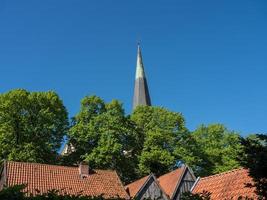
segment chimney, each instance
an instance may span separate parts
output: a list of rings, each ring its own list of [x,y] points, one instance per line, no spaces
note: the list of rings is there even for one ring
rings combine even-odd
[[[89,166],[87,162],[83,161],[81,163],[80,161],[79,168],[79,174],[81,178],[83,178],[89,176]]]

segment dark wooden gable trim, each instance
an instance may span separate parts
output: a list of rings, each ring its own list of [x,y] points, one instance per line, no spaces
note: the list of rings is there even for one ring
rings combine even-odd
[[[178,181],[174,191],[171,197],[169,198],[172,199],[173,199],[173,196],[174,198],[179,188],[181,182],[185,174],[187,167],[185,164],[182,168],[183,168],[182,174],[181,175]]]
[[[7,184],[7,162],[8,161],[4,160],[0,168],[0,190],[2,190]]]
[[[170,198],[165,191],[161,186],[159,183],[159,182],[154,174],[153,173],[153,177],[157,185],[160,189],[162,192],[165,197],[166,195],[166,199],[170,200]]]
[[[190,167],[189,167],[186,165],[184,165],[183,168],[183,170],[179,180],[178,181],[175,189],[171,197],[170,198],[170,199],[175,200],[177,196],[180,191],[181,185],[188,171],[194,181],[196,180],[196,178],[193,172]]]
[[[140,187],[139,191],[135,194],[134,198],[137,198],[142,191],[149,182],[149,181],[152,177],[152,174],[150,174],[143,185]]]
[[[170,200],[169,196],[166,193],[160,185],[153,173],[151,173],[144,184],[142,186],[136,194],[134,198],[137,199],[141,199],[141,198],[144,194],[146,192],[145,190],[147,185],[153,182],[156,183],[157,187],[159,188],[163,195],[166,200]]]

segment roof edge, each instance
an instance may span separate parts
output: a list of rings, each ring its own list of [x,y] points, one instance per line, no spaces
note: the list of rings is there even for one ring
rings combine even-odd
[[[238,168],[230,170],[216,174],[204,177],[201,177],[202,180],[205,179],[203,180],[208,179],[214,177],[220,176],[226,174],[241,170],[247,170],[247,169],[243,167],[239,167],[241,168]]]
[[[79,167],[78,165],[69,166],[63,165],[48,164],[44,163],[31,162],[27,162],[13,161],[6,161],[6,165],[8,163],[14,163],[29,164],[37,165],[46,166],[60,167],[69,168],[75,168],[75,169]],[[117,170],[109,169],[100,169],[96,168],[91,170],[102,171],[114,172]]]
[[[164,194],[167,198],[168,199],[170,200],[170,197],[169,196],[161,186],[158,180],[154,174],[153,173],[153,177],[155,181],[155,182]]]
[[[115,173],[118,179],[121,186],[125,192],[125,193],[127,196],[127,200],[129,200],[131,198],[127,191],[126,190],[126,189],[123,184],[121,180],[119,175],[118,174],[117,170],[114,170]]]
[[[198,177],[193,185],[190,190],[190,192],[194,192],[193,191],[200,179],[200,177]]]
[[[178,189],[183,178],[188,167],[186,166],[188,165],[184,165],[182,166],[183,170],[182,173],[178,181],[177,182],[175,189],[171,197],[169,198],[173,199],[173,198],[177,192]]]
[[[135,195],[134,198],[139,195],[139,194],[143,189],[148,182],[153,176],[153,173],[150,173],[147,178],[143,185],[142,185],[138,191]]]

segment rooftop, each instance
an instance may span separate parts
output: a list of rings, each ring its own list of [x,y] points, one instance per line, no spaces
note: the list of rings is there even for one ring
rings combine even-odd
[[[161,176],[158,179],[160,185],[169,197],[171,198],[175,192],[177,185],[180,181],[184,172],[185,168],[184,166],[180,168],[179,168]]]
[[[148,176],[146,176],[131,183],[126,186],[126,188],[129,193],[130,197],[135,197],[135,196],[146,182],[150,176],[149,174]]]
[[[33,195],[46,193],[50,190],[55,189],[60,191],[60,193],[64,193],[77,195],[77,194],[93,196],[97,196],[102,195],[107,198],[118,197],[128,199],[129,197],[122,184],[116,172],[111,170],[94,170],[87,176],[80,176],[79,172],[78,167],[71,167],[42,164],[35,163],[15,162],[8,161],[6,166],[7,170],[6,178],[8,186],[12,186],[18,184],[27,184],[26,190],[28,194],[32,193]]]
[[[237,169],[218,174],[202,178],[198,181],[193,189],[193,193],[200,193],[204,191],[207,191],[211,193],[211,200],[231,199],[235,200],[236,199],[240,196],[256,199],[257,195],[255,193],[255,188],[253,187],[247,187],[247,184],[252,183],[254,182],[248,173],[248,170],[243,168],[238,168],[240,169]]]
[[[157,179],[158,182],[163,191],[171,198],[175,191],[178,183],[179,183],[182,176],[184,172],[185,168],[185,166],[180,168],[179,168],[161,176]],[[135,196],[146,182],[150,176],[146,176],[133,182],[126,186],[127,189],[131,197],[135,197]]]

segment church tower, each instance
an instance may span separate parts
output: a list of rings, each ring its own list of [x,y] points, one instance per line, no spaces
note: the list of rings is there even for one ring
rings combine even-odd
[[[142,59],[141,50],[140,46],[138,43],[137,58],[136,72],[135,81],[134,93],[133,102],[133,110],[139,105],[146,105],[150,106],[151,104],[150,96],[149,93],[148,86],[145,74],[144,67]]]

